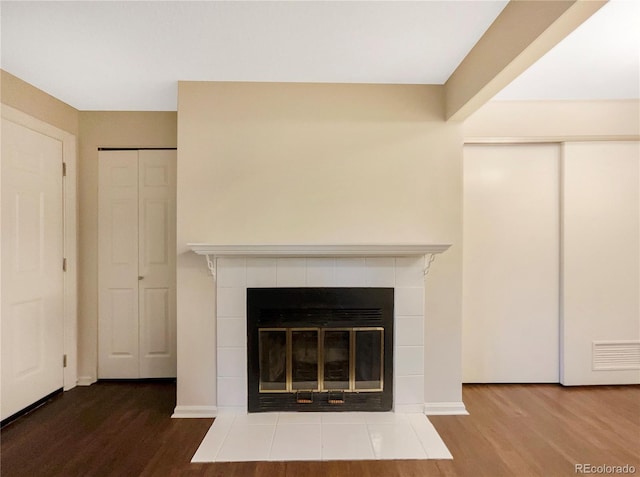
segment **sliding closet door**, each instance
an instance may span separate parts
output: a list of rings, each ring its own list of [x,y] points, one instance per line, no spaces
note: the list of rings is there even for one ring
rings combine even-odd
[[[563,158],[563,340],[564,347],[562,383],[566,385],[624,384],[640,384],[640,142],[599,142],[565,143]]]
[[[490,145],[464,146],[463,310],[463,382],[559,382],[559,146],[544,144],[530,145]]]

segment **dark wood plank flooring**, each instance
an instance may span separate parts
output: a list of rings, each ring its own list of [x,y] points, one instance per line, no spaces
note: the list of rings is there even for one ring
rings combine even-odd
[[[175,404],[175,384],[166,382],[144,382],[140,383],[102,382],[92,386],[75,388],[4,428],[1,433],[0,470],[2,477],[25,476],[116,476],[323,477],[361,477],[488,476],[575,476],[574,464],[633,465],[640,476],[640,386],[614,386],[567,388],[556,385],[465,385],[462,394],[471,416],[432,416],[431,420],[454,456],[454,460],[397,461],[273,462],[191,464],[190,459],[212,423],[212,419],[169,419]]]

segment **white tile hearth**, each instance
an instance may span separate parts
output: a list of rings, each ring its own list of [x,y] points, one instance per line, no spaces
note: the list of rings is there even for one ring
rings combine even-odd
[[[300,461],[407,459],[452,459],[451,454],[433,426],[423,414],[413,414],[364,412],[276,413],[224,414],[217,417],[193,457],[192,462]]]
[[[322,436],[321,423],[316,424],[277,424],[269,460],[277,461],[298,460],[307,460],[318,461],[322,460]]]
[[[322,443],[321,452],[324,460],[371,460],[375,459],[372,445],[367,425],[363,423],[359,424],[355,423],[323,423],[321,432],[322,434]]]

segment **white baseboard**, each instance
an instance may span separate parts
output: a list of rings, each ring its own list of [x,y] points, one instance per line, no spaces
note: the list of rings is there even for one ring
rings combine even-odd
[[[394,404],[394,412],[399,413],[404,413],[408,414],[415,413],[422,413],[424,406],[419,404]]]
[[[218,414],[216,406],[176,406],[173,413],[171,417],[174,418],[215,418]]]
[[[460,402],[433,402],[424,404],[424,413],[427,415],[468,415],[468,413],[463,402],[459,401]]]
[[[80,386],[89,386],[93,384],[97,381],[95,377],[89,376],[79,376],[77,379],[77,385]]]
[[[218,409],[218,413],[219,415],[226,414],[247,414],[247,406],[219,406]]]

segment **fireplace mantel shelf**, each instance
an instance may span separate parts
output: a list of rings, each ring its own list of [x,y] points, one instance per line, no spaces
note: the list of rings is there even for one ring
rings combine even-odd
[[[361,244],[304,245],[300,244],[282,245],[221,245],[202,243],[190,243],[186,245],[196,254],[220,257],[279,257],[283,258],[290,257],[342,257],[346,256],[357,257],[389,257],[418,256],[442,253],[449,248],[450,244]]]
[[[444,252],[450,248],[451,244],[336,244],[324,245],[302,244],[246,245],[224,245],[201,243],[188,243],[187,245],[195,254],[206,256],[208,268],[215,279],[215,258],[223,257],[288,258],[317,257],[329,258],[336,257],[394,257],[425,256],[424,274],[426,276],[436,255]]]

